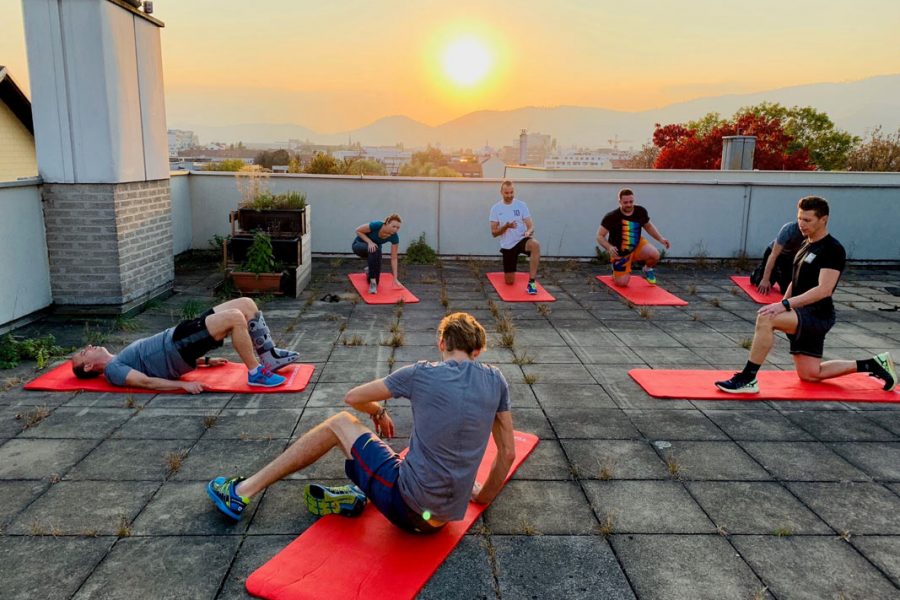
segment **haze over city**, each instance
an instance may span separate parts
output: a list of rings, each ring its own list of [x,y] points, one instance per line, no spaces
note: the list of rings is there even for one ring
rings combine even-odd
[[[835,3],[762,1],[740,5],[709,0],[675,3],[664,0],[630,2],[545,2],[372,3],[353,0],[332,4],[273,1],[254,3],[233,0],[180,2],[157,0],[154,15],[167,24],[162,34],[168,123],[174,127],[200,128],[248,123],[296,123],[325,134],[357,129],[389,115],[401,115],[433,127],[478,110],[511,110],[523,107],[581,106],[636,112],[703,97],[742,94],[813,83],[854,81],[880,75],[900,73],[900,3],[878,0],[857,3],[853,10]],[[20,1],[0,5],[0,60],[27,91],[28,75]]]

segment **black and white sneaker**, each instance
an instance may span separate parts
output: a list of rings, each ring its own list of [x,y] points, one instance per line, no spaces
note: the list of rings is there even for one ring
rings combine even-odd
[[[714,383],[719,390],[729,393],[736,394],[754,394],[759,393],[758,383],[757,378],[749,379],[740,372],[734,375],[731,379],[724,381],[718,381]]]
[[[886,391],[892,391],[895,387],[897,383],[897,376],[894,364],[891,356],[889,352],[884,352],[873,357],[876,364],[875,368],[869,375],[880,379],[885,382],[883,388]]]

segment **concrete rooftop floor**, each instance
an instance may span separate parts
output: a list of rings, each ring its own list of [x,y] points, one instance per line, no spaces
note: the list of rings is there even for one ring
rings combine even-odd
[[[422,302],[403,306],[369,306],[356,301],[345,275],[363,266],[355,259],[316,258],[313,282],[301,299],[270,299],[263,308],[277,340],[317,366],[311,385],[301,394],[187,396],[24,392],[20,384],[33,376],[33,364],[0,373],[6,389],[0,393],[0,595],[4,598],[243,598],[245,578],[314,522],[301,503],[305,480],[343,482],[342,459],[336,450],[314,467],[270,488],[238,525],[225,521],[207,500],[203,485],[215,475],[250,474],[310,427],[342,408],[342,395],[351,387],[419,359],[438,359],[433,330],[446,308],[473,313],[489,331],[490,347],[482,359],[500,367],[511,386],[515,428],[540,435],[540,445],[420,594],[419,598],[624,598],[661,599],[842,598],[900,598],[900,404],[656,400],[646,395],[626,374],[629,368],[737,368],[743,365],[757,306],[730,284],[730,269],[707,265],[661,265],[659,284],[690,301],[688,307],[633,309],[592,279],[606,269],[586,263],[545,262],[540,280],[558,299],[552,305],[503,304],[483,277],[500,262],[446,261],[435,267],[403,267],[402,279]],[[838,322],[826,341],[826,357],[862,358],[887,349],[900,358],[900,312],[886,311],[900,304],[885,288],[900,285],[900,271],[851,268],[837,290]],[[221,278],[214,263],[180,261],[175,295],[131,320],[88,324],[48,319],[28,327],[25,333],[52,332],[65,345],[104,340],[112,350],[178,322],[184,312],[215,304],[211,287]],[[408,401],[391,402],[399,436],[391,444],[398,450],[406,446],[410,423]],[[786,342],[780,338],[764,369],[791,369]],[[498,321],[508,312],[515,326],[514,351],[500,346]],[[381,346],[397,323],[403,332],[403,346]],[[45,406],[49,415],[26,429],[23,420]],[[327,293],[341,294],[340,303],[319,301]],[[235,358],[228,345],[220,355]]]

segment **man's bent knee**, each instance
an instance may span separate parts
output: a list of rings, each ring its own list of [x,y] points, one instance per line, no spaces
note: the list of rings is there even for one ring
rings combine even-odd
[[[822,381],[822,378],[816,373],[809,371],[799,371],[798,369],[797,374],[801,381],[812,383],[816,383]]]
[[[531,252],[540,251],[540,244],[537,240],[532,238],[526,244],[526,249]]]

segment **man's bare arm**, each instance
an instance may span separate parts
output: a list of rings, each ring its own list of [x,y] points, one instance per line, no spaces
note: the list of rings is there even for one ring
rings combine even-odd
[[[781,253],[784,246],[775,241],[764,268],[764,272],[758,286],[758,291],[761,293],[768,293],[772,288],[771,276],[778,257]]]
[[[194,394],[202,392],[204,388],[203,384],[199,382],[191,382],[171,380],[149,376],[132,368],[125,379],[126,386],[136,387],[160,391],[167,391],[182,390]]]
[[[515,447],[514,432],[511,413],[507,410],[496,414],[492,428],[492,433],[497,449],[497,453],[486,481],[479,489],[473,490],[473,501],[485,504],[490,503],[500,491],[516,456]]]
[[[658,230],[651,222],[647,222],[644,228],[652,237],[665,246],[666,250],[670,248],[670,244],[668,240],[662,236]]]

